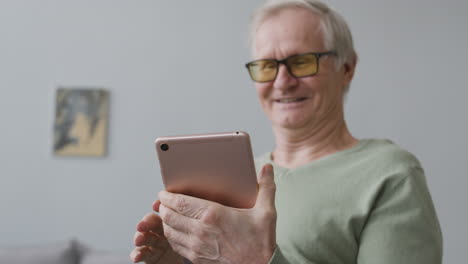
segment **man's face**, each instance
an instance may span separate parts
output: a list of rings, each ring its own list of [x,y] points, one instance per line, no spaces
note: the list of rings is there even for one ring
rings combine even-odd
[[[282,127],[291,129],[316,126],[337,118],[341,118],[344,87],[351,81],[352,73],[346,65],[337,70],[335,66],[335,57],[332,55],[319,58],[319,72],[313,76],[298,78],[293,77],[287,70],[285,65],[280,64],[277,76],[274,81],[263,83],[256,83],[257,94],[261,105],[274,127]],[[323,37],[320,29],[319,18],[309,11],[304,9],[291,8],[282,10],[269,18],[260,25],[255,36],[255,59],[273,59],[281,60],[292,55],[313,52],[325,52]]]

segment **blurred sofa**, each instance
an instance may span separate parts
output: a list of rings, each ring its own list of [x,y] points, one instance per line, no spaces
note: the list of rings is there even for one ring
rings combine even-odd
[[[71,240],[69,241],[40,245],[18,246],[13,247],[0,245],[0,263],[3,264],[99,264],[132,264],[128,254],[124,254],[105,251],[96,250],[76,240]]]

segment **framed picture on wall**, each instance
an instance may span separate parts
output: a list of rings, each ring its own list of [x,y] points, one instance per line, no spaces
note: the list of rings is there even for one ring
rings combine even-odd
[[[56,91],[56,98],[53,151],[55,155],[62,156],[93,156],[98,157],[106,155],[107,149],[108,118],[109,104],[109,92],[103,89],[95,88],[89,88],[59,87]]]

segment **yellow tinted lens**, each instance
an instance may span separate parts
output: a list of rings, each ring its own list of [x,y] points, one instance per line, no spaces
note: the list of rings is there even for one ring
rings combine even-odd
[[[260,82],[265,82],[274,80],[277,70],[277,65],[276,61],[272,60],[258,60],[260,61],[255,61],[249,64],[248,68],[251,76],[253,80]]]
[[[307,54],[303,55],[300,55],[289,58],[286,63],[288,65],[292,75],[296,77],[302,77],[312,75],[317,73],[318,68],[317,59],[315,55],[311,54]]]

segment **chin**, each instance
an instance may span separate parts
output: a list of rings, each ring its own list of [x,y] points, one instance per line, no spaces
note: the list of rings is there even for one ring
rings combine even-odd
[[[292,129],[296,129],[300,128],[304,126],[308,123],[306,119],[302,118],[294,118],[288,117],[290,118],[279,119],[278,121],[278,119],[273,122],[275,126],[283,128]]]

